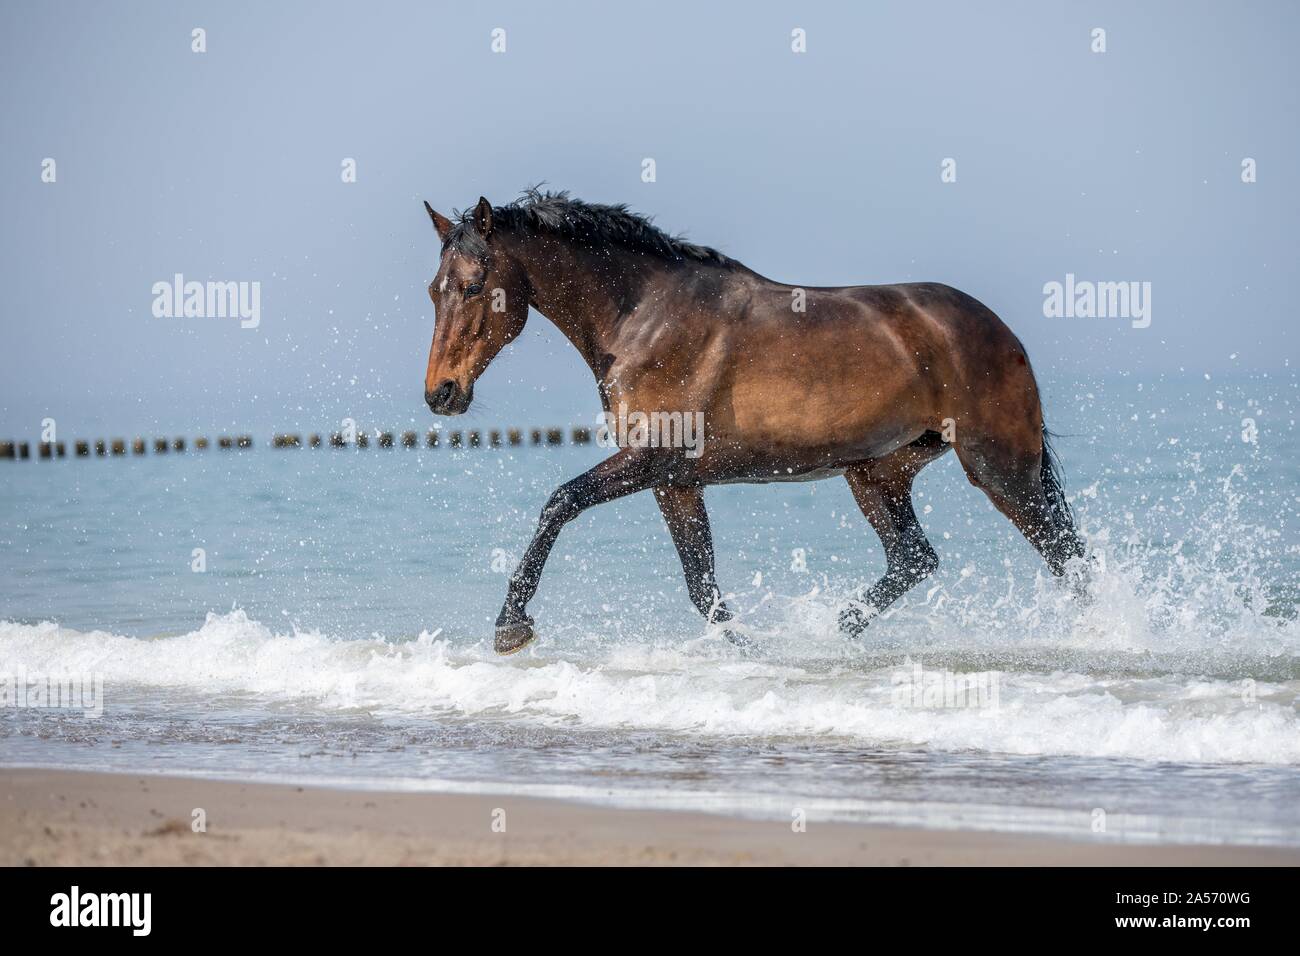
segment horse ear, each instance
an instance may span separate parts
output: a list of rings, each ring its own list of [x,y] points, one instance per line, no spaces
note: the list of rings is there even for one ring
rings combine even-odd
[[[452,222],[444,216],[434,210],[426,200],[424,206],[432,221],[435,229],[441,240],[445,243],[453,227]]]
[[[492,207],[488,200],[481,196],[474,213],[476,228],[485,239],[490,236],[493,226],[493,212]]]

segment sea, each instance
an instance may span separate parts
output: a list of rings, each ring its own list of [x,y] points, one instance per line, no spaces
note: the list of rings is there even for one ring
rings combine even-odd
[[[539,640],[514,657],[492,653],[493,624],[511,571],[551,490],[609,454],[595,445],[472,447],[275,448],[259,433],[250,449],[221,449],[0,463],[0,764],[304,783],[365,789],[519,793],[620,806],[695,810],[779,821],[827,820],[1049,834],[1086,841],[1300,845],[1300,439],[1296,374],[1127,376],[1043,385],[1072,508],[1092,552],[1086,597],[1061,583],[947,455],[920,475],[915,508],[942,561],[939,570],[853,640],[837,630],[838,610],[883,572],[883,551],[842,480],[708,489],[720,584],[752,645],[737,648],[692,610],[674,549],[649,493],[592,509],[563,529],[531,608]],[[471,416],[441,428],[549,425]],[[75,701],[49,692],[52,684],[80,688]]]

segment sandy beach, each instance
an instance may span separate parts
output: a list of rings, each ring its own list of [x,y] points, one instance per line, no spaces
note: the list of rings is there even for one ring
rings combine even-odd
[[[1300,850],[1283,848],[1111,845],[1028,836],[809,822],[805,833],[795,833],[787,822],[737,819],[719,815],[651,810],[625,810],[510,795],[388,793],[175,777],[5,768],[0,773],[0,865],[817,865],[1300,865]],[[194,809],[205,811],[207,832],[193,831]]]

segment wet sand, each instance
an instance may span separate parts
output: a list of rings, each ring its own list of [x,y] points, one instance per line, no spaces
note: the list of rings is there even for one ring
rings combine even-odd
[[[809,821],[805,832],[793,833],[790,822],[752,820],[689,812],[617,809],[513,795],[389,793],[176,777],[0,768],[0,865],[735,865],[1298,865],[1300,850],[1283,848],[1179,846],[1134,846],[982,832],[929,830]],[[207,832],[193,830],[194,810],[203,809]]]

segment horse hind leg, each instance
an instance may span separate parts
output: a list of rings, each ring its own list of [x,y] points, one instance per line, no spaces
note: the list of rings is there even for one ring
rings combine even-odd
[[[886,573],[859,597],[865,609],[856,605],[846,608],[839,617],[840,628],[850,636],[857,636],[871,620],[936,570],[940,561],[915,515],[912,503],[912,482],[917,472],[948,449],[937,433],[927,433],[914,443],[882,459],[848,470],[846,477],[856,502],[880,538],[886,553]]]
[[[1019,451],[1006,441],[957,439],[957,454],[970,482],[984,491],[996,508],[1008,518],[1043,558],[1054,575],[1063,576],[1071,559],[1085,556],[1085,546],[1075,527],[1060,479],[1059,470],[1044,431],[1036,447]]]

